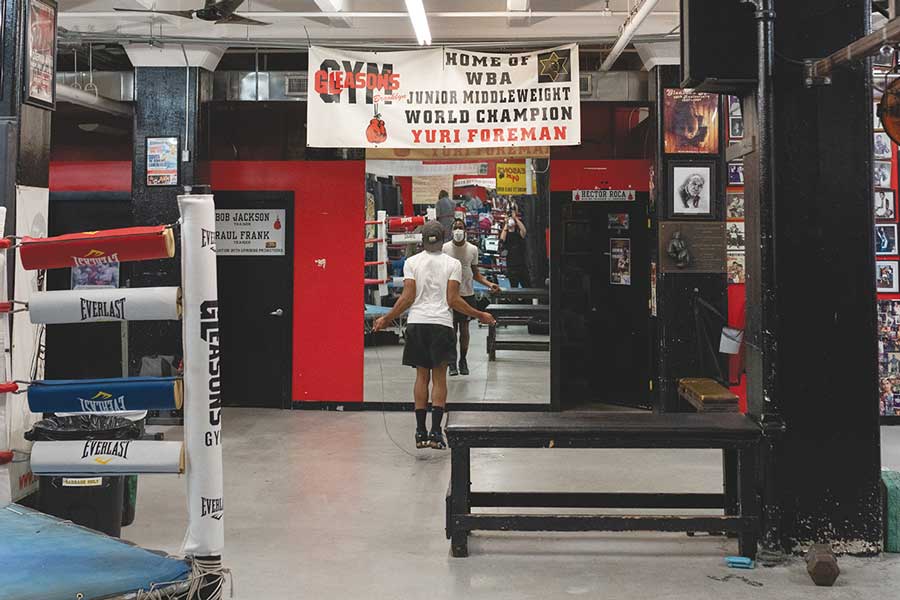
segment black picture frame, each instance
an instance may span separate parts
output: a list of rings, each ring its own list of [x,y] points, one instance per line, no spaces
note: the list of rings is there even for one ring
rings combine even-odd
[[[667,206],[668,220],[714,220],[718,218],[721,193],[718,174],[719,162],[714,159],[705,159],[701,160],[668,160],[668,174]],[[688,178],[697,173],[703,177],[705,190],[708,191],[708,202],[705,206],[703,196],[695,207],[689,197],[691,191],[686,188]]]
[[[53,0],[26,0],[25,5],[24,59],[23,64],[24,73],[23,84],[23,102],[49,110],[55,110],[56,100],[57,43],[58,17],[58,4]]]
[[[148,187],[170,187],[179,185],[180,177],[180,136],[147,136],[145,139],[145,155],[144,159],[145,169],[145,185]],[[158,172],[151,173],[152,169],[150,164],[151,152],[151,144],[157,141],[167,143],[174,141],[175,146],[174,157],[175,155],[174,181],[162,179],[166,176],[170,177],[174,174]]]

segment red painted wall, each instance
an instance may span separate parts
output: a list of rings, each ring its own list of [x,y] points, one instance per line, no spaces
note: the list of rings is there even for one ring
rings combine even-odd
[[[50,162],[49,187],[51,191],[68,191],[131,192],[132,186],[132,161],[127,161],[58,162]]]
[[[551,191],[567,191],[579,189],[632,189],[645,192],[649,191],[650,173],[650,160],[630,159],[628,160],[551,160],[550,171],[550,183]]]
[[[309,161],[214,161],[209,164],[213,191],[293,191],[295,204],[294,297],[292,391],[294,401],[362,402],[363,398],[363,329],[362,290],[364,274],[364,228],[365,168],[364,161],[313,162]],[[326,267],[316,266],[316,259],[326,259]]]

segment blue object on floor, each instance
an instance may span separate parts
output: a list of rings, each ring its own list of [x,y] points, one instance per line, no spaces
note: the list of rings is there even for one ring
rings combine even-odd
[[[727,566],[731,568],[750,569],[754,568],[754,562],[750,558],[739,556],[729,556],[725,558]]]
[[[0,588],[0,600],[73,600],[80,593],[85,600],[89,600],[135,592],[140,589],[148,590],[152,584],[185,580],[191,569],[186,561],[162,556],[122,541],[18,505],[11,504],[0,509]]]

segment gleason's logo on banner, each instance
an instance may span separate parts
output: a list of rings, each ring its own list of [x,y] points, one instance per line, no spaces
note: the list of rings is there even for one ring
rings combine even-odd
[[[308,103],[307,136],[309,147],[417,148],[490,147],[572,145],[580,144],[580,103],[578,45],[573,44],[536,52],[503,54],[474,52],[449,48],[433,48],[402,52],[362,52],[312,46],[309,52],[309,68],[313,81]]]
[[[219,428],[221,420],[220,375],[218,301],[203,301],[201,305],[200,337],[203,341],[208,343],[208,409],[209,424],[211,428],[205,433],[205,446],[210,447],[219,445],[221,433]]]

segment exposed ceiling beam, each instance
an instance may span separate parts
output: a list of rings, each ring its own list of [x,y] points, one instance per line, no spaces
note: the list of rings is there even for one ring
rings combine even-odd
[[[314,0],[318,8],[324,13],[343,13],[346,6],[345,0]],[[335,27],[347,28],[351,27],[351,23],[350,19],[344,16],[338,16],[336,17],[328,17],[330,24]]]
[[[530,0],[507,0],[507,11],[511,13],[522,13],[522,16],[512,16],[507,18],[507,24],[511,27],[527,27],[530,23],[531,19],[528,13],[530,10]]]
[[[631,14],[626,20],[621,31],[619,38],[613,46],[609,54],[600,67],[600,71],[609,71],[623,51],[631,41],[644,21],[658,4],[659,0],[644,0],[634,8]]]
[[[258,19],[300,18],[312,19],[325,17],[346,18],[372,18],[376,19],[399,18],[408,19],[408,12],[390,11],[313,12],[279,11],[244,11],[236,14],[249,18]],[[572,18],[579,19],[618,16],[627,16],[627,11],[613,11],[607,14],[604,10],[596,11],[578,10],[580,11],[530,11],[529,16],[536,18]],[[515,11],[432,11],[427,13],[428,18],[505,18],[522,16]],[[115,18],[119,20],[132,19],[147,19],[147,15],[140,13],[127,13],[111,11],[73,11],[60,11],[60,17],[69,19],[80,18]],[[678,12],[669,11],[665,12],[654,12],[652,17],[669,18],[680,16]]]

